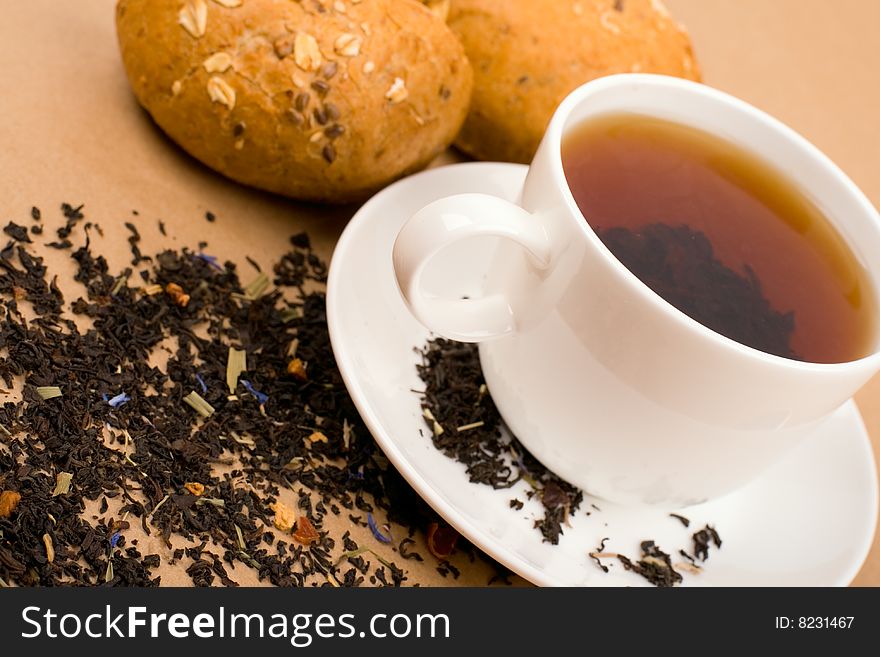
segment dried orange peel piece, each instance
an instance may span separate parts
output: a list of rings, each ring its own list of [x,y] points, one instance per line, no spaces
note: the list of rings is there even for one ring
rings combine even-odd
[[[1,492],[0,493],[0,518],[4,518],[9,517],[18,505],[21,499],[20,493],[14,491],[6,490]]]
[[[320,539],[320,535],[307,517],[304,516],[297,519],[296,524],[296,529],[293,535],[294,540],[304,545],[310,545]]]
[[[457,541],[460,535],[455,529],[444,523],[433,522],[429,525],[427,533],[427,544],[430,552],[439,559],[446,559],[454,552]]]
[[[273,524],[278,530],[286,532],[292,529],[297,520],[296,514],[295,510],[278,501],[269,506],[275,513]]]

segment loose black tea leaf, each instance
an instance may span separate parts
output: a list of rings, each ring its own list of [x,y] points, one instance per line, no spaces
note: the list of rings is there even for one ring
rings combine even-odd
[[[441,576],[446,577],[450,574],[454,577],[452,578],[457,580],[460,575],[460,570],[447,561],[443,559],[436,568],[436,570]]]
[[[63,214],[66,220],[65,225],[56,231],[57,235],[62,242],[66,242],[76,224],[85,217],[82,212],[83,204],[75,207],[68,203],[62,203],[61,208]]]
[[[245,256],[246,261],[259,273],[262,273],[262,270],[260,266],[254,259],[249,256]]]
[[[311,243],[308,234],[303,232],[295,235],[291,236],[290,243],[295,247],[299,249],[310,250],[311,248]]]
[[[21,242],[25,242],[29,243],[32,242],[26,227],[14,223],[10,221],[3,230],[7,234],[15,240]]]
[[[593,551],[589,553],[589,556],[604,573],[609,573],[609,567],[602,563],[601,559],[603,556],[608,557],[614,555],[608,555],[604,554],[605,546],[607,542],[611,539],[607,537],[601,539],[600,544]]]
[[[600,238],[621,262],[654,291],[674,306],[705,326],[736,341],[768,353],[788,358],[798,358],[790,344],[795,327],[794,313],[776,311],[763,293],[760,282],[749,267],[741,274],[727,266],[714,254],[713,246],[705,234],[683,225],[676,226],[663,223],[652,223],[635,232],[622,227],[596,231]]]
[[[532,487],[527,493],[529,500],[537,494],[544,507],[544,515],[533,523],[547,543],[557,544],[570,514],[577,510],[584,498],[581,492],[546,469],[526,451],[515,437],[506,437],[501,431],[501,418],[490,397],[480,367],[477,347],[471,344],[457,343],[440,338],[430,340],[420,352],[423,361],[416,367],[426,390],[418,392],[422,397],[423,417],[434,446],[447,456],[465,465],[470,481],[498,489],[508,488],[523,479]],[[674,569],[668,554],[663,552],[651,541],[642,542],[643,557],[635,562],[623,555],[604,554],[605,545],[609,538],[603,538],[598,547],[588,555],[604,573],[609,573],[609,567],[600,560],[617,556],[626,569],[635,571],[657,586],[671,586],[682,581],[682,576]],[[720,539],[714,529],[708,527],[693,536],[697,548],[711,540],[720,548]],[[509,500],[509,507],[517,512],[524,508],[523,502],[514,498]],[[447,429],[476,424],[470,434]],[[687,527],[691,522],[683,516],[674,513],[668,514]],[[597,512],[602,511],[594,502],[589,506]],[[431,545],[431,533],[429,529],[429,549]]]
[[[64,316],[64,299],[41,259],[13,242],[0,252],[0,288],[5,316],[0,325],[0,376],[7,389],[21,389],[20,399],[0,406],[0,580],[11,585],[94,585],[155,586],[161,556],[142,554],[126,534],[136,522],[145,535],[158,537],[196,585],[237,585],[228,572],[252,569],[256,577],[280,586],[357,586],[376,567],[375,581],[399,587],[408,575],[390,560],[343,573],[333,563],[337,541],[323,529],[325,514],[382,508],[385,517],[414,531],[427,529],[432,512],[382,456],[347,393],[331,350],[322,285],[326,282],[326,265],[312,253],[307,235],[295,236],[292,249],[273,267],[274,281],[263,275],[248,290],[240,283],[234,263],[221,264],[201,253],[165,251],[150,259],[141,252],[137,226],[127,225],[140,288],[132,285],[133,271],[112,274],[106,260],[87,243],[71,252],[83,293],[68,307],[90,321],[86,331]],[[227,381],[229,353],[232,348],[259,355],[248,371],[247,394],[230,395]],[[273,508],[282,490],[301,490],[295,524],[282,541],[273,526]],[[72,248],[75,229],[83,217],[82,206],[62,205],[65,222],[55,247]],[[167,364],[161,368],[150,365],[151,354],[168,348]],[[16,303],[28,299],[37,317],[25,319]],[[417,556],[401,544],[401,556],[417,560]],[[306,281],[316,283],[317,291],[304,292]],[[195,323],[204,324],[205,332],[193,332]],[[359,547],[348,537],[346,550]]]
[[[550,480],[544,487],[542,493],[542,500],[545,506],[551,510],[555,509],[566,504],[569,500],[567,495],[558,484]]]
[[[64,238],[63,240],[46,243],[46,246],[54,249],[63,250],[71,248],[73,245],[71,241]]]
[[[680,521],[685,528],[689,527],[690,523],[689,519],[681,515],[674,513],[669,513],[670,517],[674,518]]]
[[[679,549],[679,554],[684,558],[692,565],[696,566],[696,560],[688,553],[685,550],[681,549],[680,551]]]
[[[664,552],[652,541],[645,541],[641,543],[642,556],[636,563],[623,555],[617,555],[626,570],[630,570],[640,575],[657,587],[671,587],[683,581],[682,575],[673,568],[670,555]]]
[[[701,530],[693,534],[694,550],[694,555],[702,561],[707,561],[709,554],[710,542],[720,549],[722,542],[720,536],[716,530],[708,525]]]
[[[470,481],[500,489],[510,488],[524,478],[532,487],[533,491],[540,491],[546,514],[534,523],[546,542],[557,544],[568,516],[578,509],[583,499],[582,492],[550,472],[525,450],[516,438],[505,436],[501,431],[501,418],[489,394],[483,377],[476,345],[459,343],[443,339],[433,339],[421,351],[422,361],[418,368],[419,375],[425,385],[422,402],[423,415],[435,447],[449,457],[464,464]],[[509,506],[518,510],[522,508],[522,503],[512,499]]]
[[[607,565],[603,564],[599,556],[599,554],[591,552],[589,555],[592,560],[596,563],[597,567],[601,569],[605,573],[609,573],[609,568]]]
[[[626,268],[667,302],[714,332],[745,345],[777,356],[821,363],[850,362],[872,353],[877,327],[873,285],[851,244],[809,194],[769,161],[722,137],[673,121],[625,112],[611,112],[574,125],[561,144],[562,163],[569,189],[591,228]]]
[[[415,541],[410,538],[403,538],[398,547],[398,550],[402,558],[406,560],[415,560],[420,562],[424,561],[423,557],[418,553],[410,550],[408,546],[415,545]]]
[[[132,256],[131,265],[136,266],[146,260],[151,260],[151,258],[143,256],[138,245],[141,240],[141,237],[139,232],[135,225],[130,222],[125,222],[125,226],[131,234],[128,239]]]

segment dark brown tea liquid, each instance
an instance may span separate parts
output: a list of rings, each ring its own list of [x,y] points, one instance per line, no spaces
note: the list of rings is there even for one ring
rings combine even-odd
[[[639,115],[617,114],[589,120],[568,134],[562,146],[562,160],[568,184],[584,217],[613,254],[648,286],[673,305],[716,332],[760,350],[790,358],[821,363],[847,362],[872,352],[876,312],[872,286],[865,270],[823,213],[780,172],[748,151],[704,132],[675,123]]]

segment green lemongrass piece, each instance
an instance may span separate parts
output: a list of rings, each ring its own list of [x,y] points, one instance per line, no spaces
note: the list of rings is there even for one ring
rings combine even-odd
[[[230,393],[233,394],[238,384],[238,380],[241,373],[247,370],[246,353],[244,350],[240,350],[230,347],[228,353],[226,373],[226,380]]]
[[[297,307],[289,307],[279,312],[282,322],[287,323],[295,319],[298,319],[302,317],[302,310]]]
[[[343,425],[343,442],[345,450],[348,450],[350,446],[351,438],[353,431],[351,426],[346,418],[344,418]]]
[[[530,487],[538,491],[540,488],[534,478],[530,475],[524,472],[521,476],[522,480],[526,482]]]
[[[242,532],[239,526],[235,524],[235,529],[239,546],[242,552],[246,551],[247,546],[244,540]]]
[[[62,392],[59,386],[40,386],[36,388],[37,394],[44,400],[48,400],[53,398],[62,397]]]
[[[111,296],[115,296],[122,288],[126,283],[128,279],[128,275],[120,275],[117,279],[115,284],[111,291]]]
[[[256,445],[253,439],[247,436],[242,437],[235,432],[230,432],[231,436],[236,443],[243,445],[251,449],[255,448]]]
[[[394,566],[370,548],[360,548],[358,549],[342,553],[337,561],[334,565],[334,567],[339,565],[344,560],[359,556],[365,553],[368,553],[375,557],[381,564],[394,571]]]
[[[428,407],[423,407],[423,416],[432,423],[433,429],[435,436],[439,436],[445,431]]]
[[[170,497],[167,493],[153,509],[150,515],[151,515],[155,514],[158,510]]]
[[[132,460],[130,456],[127,452],[127,449],[132,440],[130,435],[127,430],[123,429],[124,441],[124,450],[126,450],[124,456],[124,460],[130,464],[135,467],[139,467],[137,463]]]
[[[261,566],[253,557],[246,552],[240,550],[238,554],[242,559],[246,563],[255,569],[260,570]]]
[[[474,429],[484,426],[484,421],[480,421],[472,423],[457,427],[456,430],[458,432],[463,432]]]
[[[225,507],[225,500],[218,498],[207,498],[201,497],[196,500],[196,505],[210,504],[216,507]]]
[[[315,432],[319,432],[320,430],[317,426],[299,425],[294,425],[294,427],[314,433]]]
[[[386,567],[393,572],[395,568],[394,564],[391,563],[380,556],[376,553],[371,551],[374,557],[382,564]]]
[[[249,299],[257,299],[264,293],[269,284],[269,280],[265,273],[260,273],[253,281],[244,288],[245,297]]]
[[[55,552],[53,539],[49,533],[44,533],[42,538],[46,554],[46,558],[49,563],[53,563],[55,558]]]
[[[53,497],[61,495],[65,495],[69,492],[73,474],[66,472],[61,472],[56,475],[56,484],[51,496]]]
[[[207,401],[194,391],[193,390],[190,394],[183,398],[183,401],[189,405],[203,417],[208,418],[213,414],[215,410]]]
[[[370,548],[364,547],[346,552],[343,552],[334,564],[334,568],[339,566],[342,562],[350,558],[357,557],[367,552],[371,552]]]

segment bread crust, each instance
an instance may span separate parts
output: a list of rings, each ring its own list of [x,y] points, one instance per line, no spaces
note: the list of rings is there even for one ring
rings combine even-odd
[[[473,77],[462,48],[443,21],[415,0],[119,0],[116,13],[118,39],[124,65],[137,99],[169,137],[202,162],[236,181],[299,199],[342,202],[361,199],[399,177],[423,167],[451,143],[466,117]]]
[[[700,73],[687,31],[671,17],[660,0],[463,0],[452,0],[448,23],[463,44],[474,69],[474,92],[470,113],[456,143],[459,148],[480,159],[527,163],[531,161],[555,109],[570,92],[587,81],[609,74],[635,72],[667,74],[700,81]]]

